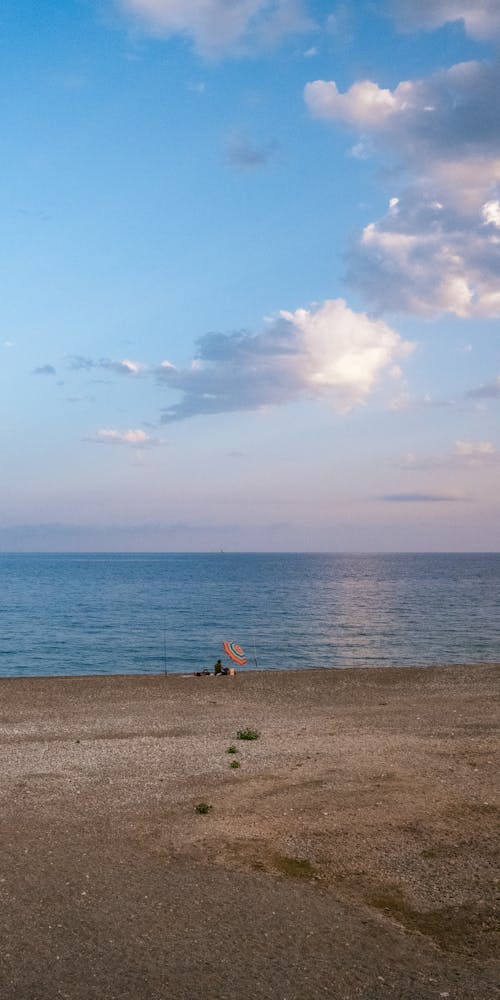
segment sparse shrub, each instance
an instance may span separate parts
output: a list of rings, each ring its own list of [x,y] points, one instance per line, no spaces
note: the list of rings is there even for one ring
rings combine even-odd
[[[207,814],[212,808],[212,806],[204,802],[199,802],[195,807],[195,811],[199,814]]]
[[[235,759],[230,762],[230,766],[232,769],[236,769],[240,767],[240,763],[239,761]]]
[[[237,738],[241,740],[251,741],[256,740],[260,737],[259,731],[250,728],[246,728],[238,731]]]
[[[233,745],[231,745],[227,750],[226,752],[229,754],[234,754],[238,753],[238,752],[237,748]]]

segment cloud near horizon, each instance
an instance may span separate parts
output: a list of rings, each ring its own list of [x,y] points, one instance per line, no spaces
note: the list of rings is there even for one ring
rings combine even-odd
[[[421,493],[417,492],[413,493],[399,493],[382,495],[379,499],[385,502],[396,503],[430,503],[453,502],[463,501],[465,498],[460,495],[440,493]]]
[[[481,460],[485,458],[489,458],[496,455],[496,449],[492,442],[488,441],[473,442],[458,440],[455,443],[455,454],[460,457],[463,457],[474,460]]]
[[[360,131],[362,148],[371,147],[410,177],[401,192],[391,198],[386,216],[365,226],[349,256],[348,278],[378,310],[391,310],[433,315],[448,311],[460,317],[500,317],[500,105],[493,96],[500,91],[500,62],[470,61],[437,72],[424,79],[400,82],[393,90],[381,88],[371,80],[358,81],[342,94],[334,81],[316,80],[305,85],[304,98],[312,115]]]
[[[170,362],[164,362],[154,370],[160,384],[183,393],[182,400],[164,411],[161,422],[168,423],[199,415],[259,409],[305,399],[325,400],[339,413],[346,413],[365,402],[378,385],[383,374],[400,379],[401,373],[397,361],[410,353],[413,345],[405,341],[386,323],[352,311],[342,299],[326,301],[309,309],[298,309],[294,313],[282,311],[279,317],[260,333],[252,334],[245,331],[231,334],[211,333],[199,339],[197,354],[189,369],[178,369]]]
[[[480,399],[493,398],[491,399],[500,398],[500,375],[491,381],[483,384],[471,390],[467,394],[467,398]]]
[[[93,437],[85,439],[95,443],[115,445],[122,445],[134,448],[141,448],[150,447],[158,443],[154,438],[141,429],[129,429],[125,431],[121,431],[114,429],[99,429]]]
[[[500,454],[493,442],[487,440],[479,441],[467,441],[459,439],[455,441],[453,448],[445,452],[419,456],[412,452],[407,453],[403,460],[397,463],[397,467],[407,472],[426,472],[445,469],[452,470],[477,470],[478,465],[486,470],[498,467],[500,460]]]
[[[181,35],[190,39],[201,56],[211,57],[234,53],[241,54],[263,46],[274,44],[286,35],[307,32],[314,28],[314,23],[308,15],[302,0],[231,0],[231,4],[225,0],[116,0],[119,9],[124,13],[132,16],[147,33],[162,37]]]

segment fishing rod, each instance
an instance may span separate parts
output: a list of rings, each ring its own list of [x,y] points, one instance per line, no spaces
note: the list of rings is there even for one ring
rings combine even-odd
[[[258,669],[258,665],[256,647],[255,634],[253,634],[254,657],[254,661],[256,669]]]

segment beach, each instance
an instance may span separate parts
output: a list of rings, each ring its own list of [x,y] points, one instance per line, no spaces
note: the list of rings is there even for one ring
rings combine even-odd
[[[155,676],[151,675],[0,679],[1,830],[0,851],[0,996],[5,1000],[186,1000],[358,998],[489,1000],[498,997],[499,967],[498,850],[498,735],[500,668],[492,665],[338,670],[238,671],[235,677]],[[249,727],[259,738],[241,741],[236,734]]]

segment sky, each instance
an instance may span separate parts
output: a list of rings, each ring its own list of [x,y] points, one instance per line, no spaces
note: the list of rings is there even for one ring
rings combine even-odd
[[[500,0],[204,0],[6,0],[0,13],[2,153],[0,272],[0,328],[2,464],[0,551],[500,551]]]

